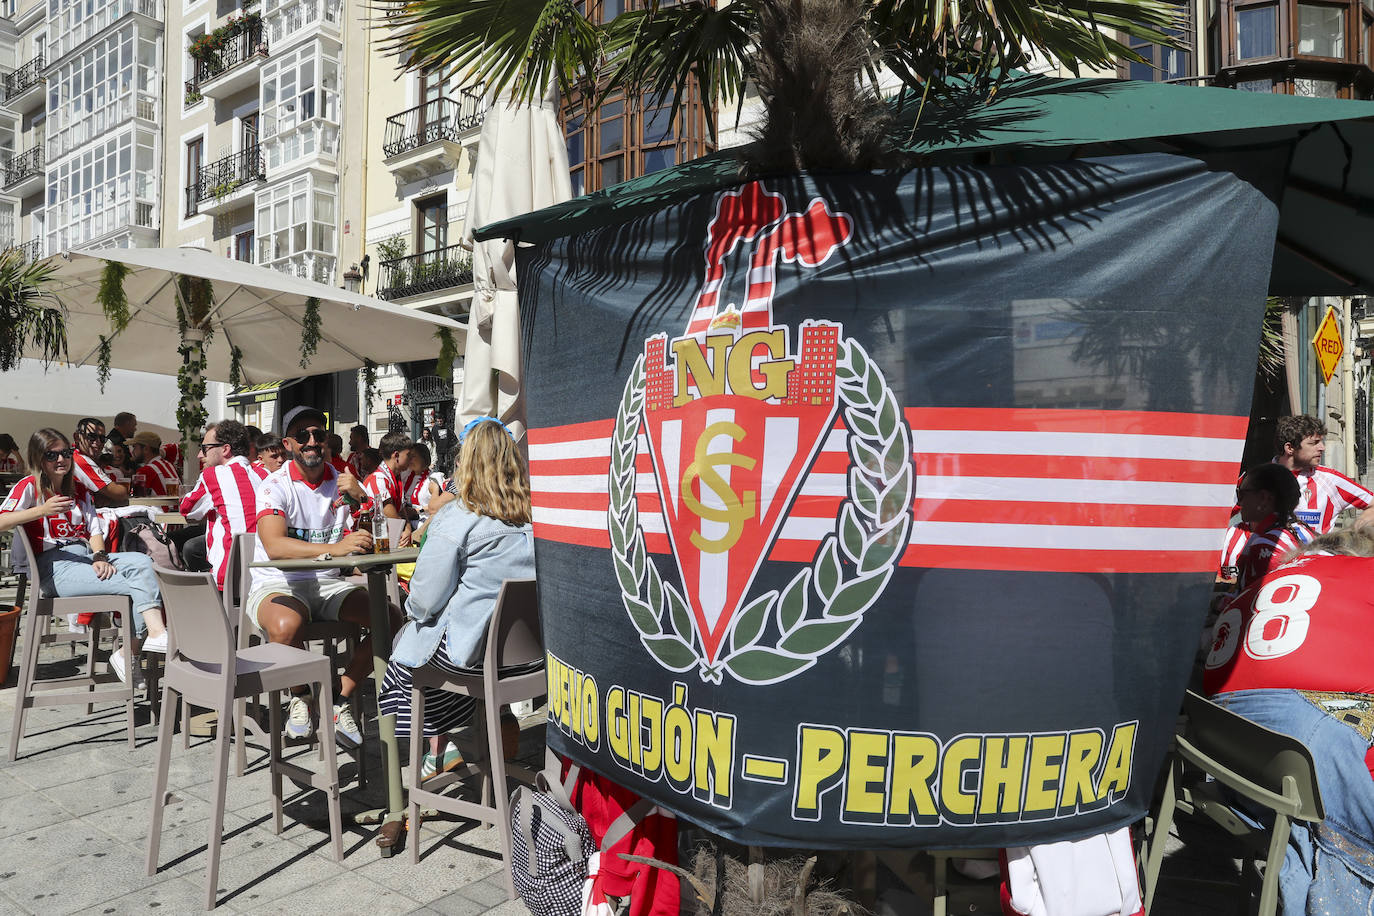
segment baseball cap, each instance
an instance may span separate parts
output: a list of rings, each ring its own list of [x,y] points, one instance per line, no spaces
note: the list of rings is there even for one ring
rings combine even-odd
[[[157,433],[147,430],[143,430],[135,433],[128,441],[144,445],[156,451],[160,450],[162,445],[161,438]]]
[[[327,426],[328,422],[326,415],[317,408],[303,405],[292,408],[285,413],[277,430],[277,435],[284,436],[298,418],[304,416],[308,419],[317,420],[322,426]]]

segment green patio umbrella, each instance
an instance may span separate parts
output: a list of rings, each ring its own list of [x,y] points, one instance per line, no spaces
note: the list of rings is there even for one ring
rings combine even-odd
[[[1008,80],[991,101],[956,94],[927,106],[905,147],[920,163],[933,165],[1039,162],[1148,151],[1204,155],[1226,151],[1288,146],[1292,151],[1286,176],[1270,286],[1272,295],[1356,295],[1374,292],[1374,170],[1374,102],[1306,98],[1222,89],[1103,79],[1062,79],[1020,74]],[[617,222],[680,198],[736,184],[740,180],[734,152],[728,150],[545,209],[481,227],[475,238],[510,238],[532,243]],[[917,102],[900,103],[899,116],[912,123]]]

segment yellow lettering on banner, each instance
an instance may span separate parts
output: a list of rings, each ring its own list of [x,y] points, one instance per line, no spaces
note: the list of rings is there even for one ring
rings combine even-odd
[[[674,699],[664,714],[664,732],[666,748],[664,768],[670,783],[677,792],[684,793],[690,790],[694,755],[691,715],[685,706],[687,690],[684,684],[677,682],[674,686]]]
[[[689,377],[695,383],[701,398],[724,394],[727,377],[727,352],[734,339],[734,335],[707,335],[706,344],[712,353],[708,363],[705,349],[693,338],[684,338],[673,343],[676,371],[676,388],[674,407],[680,407],[695,399],[689,390]]]
[[[1051,812],[1056,809],[1059,793],[1061,765],[1066,741],[1066,733],[1036,735],[1032,737],[1030,755],[1027,774],[1024,811]]]
[[[698,709],[695,718],[695,739],[694,784],[696,797],[714,805],[720,803],[729,804],[733,779],[734,745],[734,716],[713,713]]]
[[[1119,724],[1114,728],[1111,741],[1106,756],[1106,763],[1099,783],[1098,800],[1108,799],[1114,801],[1126,793],[1130,784],[1134,740],[1137,728],[1137,722]]]
[[[843,809],[848,814],[880,815],[884,812],[887,756],[888,752],[889,733],[853,730],[849,734],[849,759]]]
[[[761,400],[770,397],[784,398],[787,393],[787,374],[795,367],[795,360],[778,359],[786,354],[785,332],[781,330],[768,331],[756,331],[743,335],[730,351],[728,365],[731,393]],[[760,361],[757,368],[765,377],[764,385],[755,385],[753,376],[755,355],[759,348],[765,348],[770,359]]]
[[[1101,756],[1103,747],[1103,734],[1095,729],[1071,732],[1064,762],[1064,776],[1058,806],[1060,810],[1073,810],[1084,804],[1093,804],[1096,800],[1096,792],[1093,785],[1093,773]]]
[[[558,701],[559,696],[558,685],[560,674],[561,662],[550,653],[546,653],[546,667],[547,693],[549,700],[551,713],[557,722],[563,723],[562,711]]]
[[[974,815],[976,802],[976,793],[965,793],[962,786],[965,764],[971,761],[977,761],[980,756],[982,740],[977,736],[959,738],[950,743],[943,756],[941,778],[941,800],[945,809],[959,818],[970,818]]]
[[[1026,736],[990,736],[986,740],[980,790],[979,815],[1015,815],[1021,810],[1021,789],[1024,775],[1027,740]]]
[[[641,708],[643,719],[648,728],[648,739],[644,746],[643,759],[643,766],[646,776],[652,779],[657,779],[657,774],[663,763],[663,702],[657,698],[645,695],[641,699]]]
[[[594,750],[599,746],[599,739],[598,692],[595,680],[590,674],[583,678],[581,698],[583,735],[586,745]]]
[[[627,699],[627,717],[629,725],[629,751],[631,764],[637,767],[642,764],[642,725],[640,705],[640,695],[634,692],[628,692]]]
[[[629,723],[624,713],[625,699],[625,690],[616,685],[608,691],[606,698],[606,717],[608,725],[608,748],[617,759],[628,764],[630,755],[629,746]]]
[[[582,731],[581,683],[581,673],[572,669],[568,685],[566,708],[569,712],[569,724],[575,735]]]
[[[893,762],[890,812],[896,823],[907,824],[913,813],[922,818],[939,817],[931,786],[939,760],[939,744],[933,737],[922,735],[898,734],[893,736]]]
[[[845,736],[840,730],[821,726],[801,725],[799,729],[799,749],[797,767],[797,777],[794,801],[794,815],[807,820],[817,820],[819,815],[819,799],[822,792],[830,788],[837,782],[845,761]]]

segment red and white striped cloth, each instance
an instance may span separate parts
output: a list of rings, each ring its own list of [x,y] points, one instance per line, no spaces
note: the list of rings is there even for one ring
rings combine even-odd
[[[165,458],[157,457],[139,467],[134,475],[135,482],[142,484],[154,496],[176,496],[180,483],[180,478],[174,467]]]
[[[913,434],[915,471],[914,520],[901,564],[908,567],[1077,572],[1214,572],[1217,562],[1217,532],[1226,525],[1247,426],[1246,417],[1125,411],[932,408],[910,408],[904,412]],[[529,430],[535,537],[586,546],[610,547],[607,525],[609,459],[614,420]],[[811,562],[823,537],[832,532],[848,489],[847,431],[838,421],[809,471],[769,553],[770,560]],[[637,459],[639,520],[650,552],[668,553],[669,544],[647,440],[641,432]]]
[[[93,530],[103,535],[105,526],[98,517],[89,493],[78,483],[75,488],[75,499],[72,507],[67,513],[43,517],[25,524],[24,529],[35,552],[40,553],[66,544],[88,541]],[[35,475],[30,475],[16,483],[0,506],[0,514],[34,508],[43,505],[46,501]]]
[[[1301,489],[1301,495],[1295,515],[1318,534],[1324,534],[1332,529],[1337,515],[1346,508],[1366,509],[1374,504],[1374,493],[1341,473],[1325,467],[1317,467],[1309,470],[1294,472]]]
[[[113,479],[93,460],[88,457],[78,449],[74,449],[72,473],[77,484],[93,494],[98,492],[113,483]]]
[[[1272,524],[1276,517],[1272,515],[1254,528],[1241,523],[1226,529],[1220,564],[1221,576],[1236,579],[1235,591],[1241,591],[1279,565],[1287,555],[1301,546],[1299,539],[1285,527]]]
[[[223,591],[226,576],[228,553],[234,535],[256,531],[258,513],[256,491],[268,474],[266,468],[250,465],[245,456],[234,456],[228,462],[204,469],[193,490],[180,501],[180,513],[189,520],[206,519],[206,539],[207,559],[215,572],[217,586]]]
[[[386,502],[390,502],[399,512],[403,512],[405,503],[400,483],[390,469],[384,462],[366,479],[362,486],[366,493],[372,497],[378,509]]]

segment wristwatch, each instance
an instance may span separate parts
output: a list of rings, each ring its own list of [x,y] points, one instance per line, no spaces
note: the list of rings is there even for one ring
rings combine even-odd
[[[104,550],[96,551],[92,556],[92,562],[109,562],[109,556],[108,552]]]

